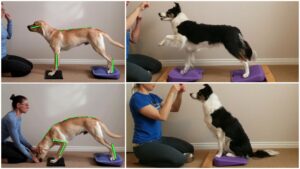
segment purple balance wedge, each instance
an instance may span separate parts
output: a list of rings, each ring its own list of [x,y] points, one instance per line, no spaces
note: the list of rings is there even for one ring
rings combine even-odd
[[[231,72],[231,81],[234,82],[265,82],[266,80],[265,74],[261,65],[253,65],[255,66],[250,66],[250,74],[248,78],[243,78],[244,70],[236,70]]]
[[[108,69],[107,67],[101,66],[93,66],[91,71],[92,73],[95,78],[104,79],[119,79],[120,77],[120,71],[116,68],[115,67],[114,73],[109,74],[108,72],[107,74]]]
[[[117,157],[115,160],[110,160],[111,155],[108,153],[96,153],[94,156],[94,158],[97,164],[103,166],[112,166],[119,167],[123,165],[123,160],[121,156],[117,154],[116,153]]]
[[[176,67],[178,68],[174,68],[168,75],[168,77],[167,81],[170,82],[194,82],[199,80],[203,78],[202,77],[203,70],[198,68],[190,69],[187,73],[183,75],[180,73],[181,69],[181,68]]]
[[[223,156],[221,157],[215,157],[213,160],[213,165],[217,167],[230,166],[234,166],[245,165],[249,162],[248,161],[246,158],[238,157],[231,157]]]

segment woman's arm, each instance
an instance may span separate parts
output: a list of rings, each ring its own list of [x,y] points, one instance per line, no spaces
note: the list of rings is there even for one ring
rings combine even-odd
[[[176,93],[178,90],[178,89],[175,85],[173,86],[172,86],[165,100],[165,103],[162,105],[160,110],[157,110],[154,106],[150,105],[146,106],[141,109],[140,108],[140,113],[149,118],[156,120],[166,121],[168,118],[172,107],[174,96],[175,98]]]
[[[141,26],[141,22],[142,18],[141,17],[137,17],[136,19],[136,23],[134,27],[131,32],[130,42],[131,41],[133,43],[137,43],[138,40],[140,35]]]
[[[16,119],[12,119],[12,117],[9,121],[8,126],[9,130],[9,134],[12,139],[13,142],[17,149],[18,148],[28,159],[32,160],[32,156],[28,150],[26,148],[20,141],[20,137],[19,136],[17,127],[16,123]]]
[[[20,127],[18,130],[20,141],[22,144],[31,150],[32,149],[32,145],[27,141],[21,132],[21,131]]]
[[[186,90],[186,87],[183,85],[181,84],[179,85],[180,89],[177,94],[176,98],[172,105],[171,112],[178,112],[181,106],[182,96],[183,92],[187,91]]]
[[[10,14],[6,13],[5,12],[5,17],[7,20],[7,29],[8,35],[7,39],[11,39],[12,35],[12,22]]]
[[[136,19],[140,14],[143,10],[149,7],[149,3],[147,2],[142,2],[126,19],[126,29],[128,30],[133,26],[136,21]]]

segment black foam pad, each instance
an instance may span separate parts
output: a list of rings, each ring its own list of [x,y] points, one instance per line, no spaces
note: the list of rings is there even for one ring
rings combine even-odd
[[[62,156],[56,163],[52,163],[49,161],[55,158],[53,157],[49,157],[47,160],[47,166],[52,167],[65,167],[65,164],[64,159]]]
[[[46,70],[45,73],[45,77],[43,78],[48,79],[63,79],[62,71],[61,70],[57,70],[53,76],[48,75],[49,72],[51,72],[51,70]]]

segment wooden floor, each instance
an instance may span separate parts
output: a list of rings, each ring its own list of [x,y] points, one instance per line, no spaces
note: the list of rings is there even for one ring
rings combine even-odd
[[[54,80],[45,80],[44,77],[45,70],[51,70],[52,66],[53,65],[45,65],[41,64],[39,65],[34,65],[32,72],[28,75],[24,77],[2,77],[2,82],[47,82],[45,83],[54,82],[105,82],[124,82],[125,76],[125,68],[126,67],[117,65],[116,67],[120,70],[120,78],[116,80],[114,79],[95,79],[91,73],[91,65],[61,65],[60,68],[63,72],[63,80],[58,80],[60,79]]]
[[[241,69],[241,66],[204,66],[200,68],[204,70],[203,77],[200,81],[201,82],[230,82],[230,72],[234,70]],[[282,82],[298,82],[298,75],[299,77],[298,69],[298,65],[267,65],[269,66],[265,66],[269,69],[267,76],[270,76],[270,72],[274,79],[270,81]],[[171,69],[175,67],[163,67],[163,69],[158,73],[153,75],[152,80],[153,81],[158,81],[162,82],[167,80],[168,72]]]
[[[93,158],[94,154],[95,153],[89,152],[65,152],[64,154],[65,164],[67,168],[103,168],[103,166],[101,166],[97,165]],[[1,169],[2,168],[43,168],[47,167],[46,164],[46,160],[42,161],[44,162],[38,163],[28,163],[30,162],[25,163],[13,164],[2,163]],[[124,160],[124,153],[118,153]],[[53,156],[53,153],[49,153],[49,156]],[[124,163],[122,167],[124,168],[125,164]]]
[[[236,166],[240,168],[242,167],[245,168],[298,168],[299,164],[298,163],[298,149],[273,149],[280,152],[278,156],[261,159],[258,159],[252,158],[248,160],[248,164],[244,166]],[[217,150],[196,150],[195,154],[195,158],[193,162],[184,164],[185,165],[181,167],[183,168],[208,168],[213,167],[212,164],[212,160],[216,151]],[[141,168],[146,167],[148,166],[143,166],[138,163],[138,160],[133,153],[127,153],[127,167],[130,168]]]

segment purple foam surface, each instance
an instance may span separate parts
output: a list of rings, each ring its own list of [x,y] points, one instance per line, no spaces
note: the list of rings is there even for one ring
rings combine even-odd
[[[246,158],[238,157],[231,157],[223,156],[221,157],[215,157],[213,160],[213,165],[218,167],[227,166],[234,166],[245,165],[249,162],[248,161]]]
[[[111,162],[110,157],[112,156],[108,153],[96,153],[94,156],[94,158],[98,165],[109,166],[122,166],[123,162],[123,160],[121,156],[117,154],[117,156],[116,160],[112,160]]]
[[[202,77],[203,70],[198,68],[191,69],[185,74],[183,75],[179,72],[183,69],[176,67],[178,68],[174,68],[168,75],[168,77],[167,81],[170,82],[192,82],[197,81],[203,78]]]
[[[95,78],[104,79],[119,79],[120,77],[120,71],[116,68],[115,67],[114,73],[109,74],[107,73],[108,69],[107,67],[101,66],[93,66],[91,72],[92,70],[92,73]]]
[[[266,78],[263,69],[261,65],[253,65],[255,66],[250,66],[250,74],[248,78],[243,78],[244,70],[235,70],[231,72],[231,81],[234,82],[262,82],[266,81]]]

